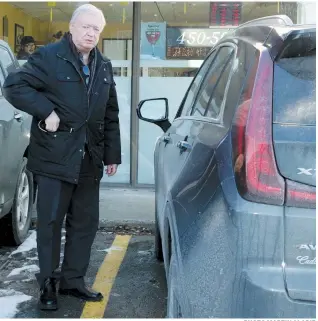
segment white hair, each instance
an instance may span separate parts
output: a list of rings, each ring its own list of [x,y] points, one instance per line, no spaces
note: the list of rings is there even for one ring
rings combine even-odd
[[[103,26],[102,24],[102,29],[104,28],[106,24],[106,20],[102,11],[98,8],[91,4],[84,4],[75,9],[75,10],[72,15],[71,19],[70,24],[73,24],[78,17],[80,15],[84,13],[97,13],[101,15]]]

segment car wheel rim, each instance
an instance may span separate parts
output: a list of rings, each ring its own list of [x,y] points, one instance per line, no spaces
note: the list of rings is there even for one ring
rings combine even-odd
[[[29,207],[29,181],[26,173],[24,172],[23,172],[19,183],[17,199],[17,206],[16,211],[18,227],[19,231],[23,231],[25,228],[28,219]]]

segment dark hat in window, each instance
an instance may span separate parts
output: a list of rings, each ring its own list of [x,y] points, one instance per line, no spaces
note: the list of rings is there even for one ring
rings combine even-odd
[[[31,36],[24,36],[23,38],[22,36],[21,43],[20,42],[21,46],[24,46],[31,43],[35,43],[35,41],[33,37]]]

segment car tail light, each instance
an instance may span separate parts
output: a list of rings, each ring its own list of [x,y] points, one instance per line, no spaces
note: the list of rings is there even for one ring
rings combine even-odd
[[[243,94],[234,119],[233,128],[233,157],[236,182],[241,196],[251,201],[279,205],[284,204],[285,188],[284,178],[280,176],[276,165],[272,139],[272,95],[273,73],[273,64],[268,53],[265,51],[260,53],[259,59],[250,72],[248,77],[247,86]]]
[[[312,208],[316,208],[316,187],[303,184],[292,181],[287,180],[286,183],[286,205],[288,206],[299,207]]]

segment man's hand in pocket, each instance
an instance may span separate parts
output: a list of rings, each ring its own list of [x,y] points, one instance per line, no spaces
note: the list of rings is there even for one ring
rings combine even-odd
[[[60,120],[60,119],[56,113],[54,112],[56,111],[52,111],[52,112],[45,120],[46,127],[45,129],[50,132],[56,132],[59,126]]]

